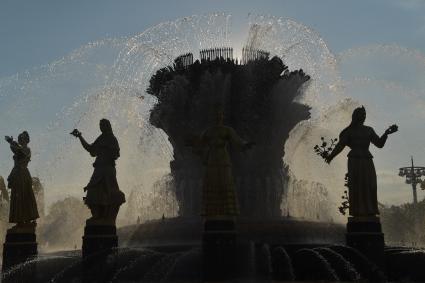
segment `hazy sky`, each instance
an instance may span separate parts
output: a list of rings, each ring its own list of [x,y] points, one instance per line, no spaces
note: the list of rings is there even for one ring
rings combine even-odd
[[[129,0],[74,0],[70,1],[60,0],[1,0],[0,5],[0,77],[14,74],[32,67],[48,63],[89,42],[109,37],[132,36],[160,22],[194,14],[222,11],[231,13],[235,22],[245,18],[250,13],[254,13],[293,18],[318,31],[335,53],[346,49],[374,43],[396,43],[403,46],[425,51],[425,0],[385,0],[377,1],[371,0],[355,1],[337,0],[257,1],[245,0],[241,1],[219,0],[209,1],[191,0],[167,1],[161,0],[151,1]]]
[[[385,88],[391,87],[392,92],[403,91],[407,88],[425,104],[424,82],[425,68],[425,0],[383,0],[379,1],[365,0],[355,0],[351,1],[337,0],[256,1],[246,0],[234,1],[226,0],[202,1],[198,0],[150,1],[122,0],[61,0],[0,0],[0,79],[46,64],[61,58],[76,49],[88,43],[107,38],[116,38],[133,36],[158,23],[190,15],[217,12],[226,12],[232,14],[233,27],[246,22],[249,14],[260,14],[291,18],[317,31],[335,55],[347,54],[347,50],[356,50],[353,56],[344,56],[340,68],[348,77],[352,74],[363,74],[376,77],[381,81],[385,80]],[[386,184],[380,196],[381,200],[386,203],[401,203],[411,200],[411,192],[397,175],[398,166],[408,165],[410,153],[414,155],[418,163],[425,162],[425,147],[421,144],[424,114],[413,124],[401,121],[401,127],[418,134],[415,141],[407,144],[405,148],[388,149],[392,154],[393,160],[383,161],[380,180]],[[398,117],[408,117],[416,109],[404,109]],[[400,133],[393,143],[401,144],[406,142]],[[392,46],[393,49],[372,49],[377,45]],[[388,100],[390,104],[387,108],[393,111],[399,106]],[[357,85],[347,90],[362,92],[361,86]],[[382,61],[376,55],[383,51],[388,52]],[[374,89],[369,85],[365,95]],[[425,194],[421,191],[418,198],[422,199]],[[366,55],[370,53],[375,54],[372,59]],[[382,87],[376,87],[377,92],[382,91]],[[425,106],[418,111],[425,111]]]

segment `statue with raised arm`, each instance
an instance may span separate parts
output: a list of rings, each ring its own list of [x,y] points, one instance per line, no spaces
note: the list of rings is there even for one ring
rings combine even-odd
[[[110,121],[103,118],[100,122],[101,135],[91,145],[84,139],[80,131],[75,128],[71,134],[79,139],[84,149],[88,151],[92,157],[96,158],[93,164],[94,171],[88,184],[84,189],[87,193],[84,199],[91,212],[92,217],[87,220],[87,224],[102,225],[115,225],[115,221],[121,204],[125,202],[125,198],[124,193],[120,191],[117,180],[116,175],[115,161],[120,157],[120,150],[118,142],[113,133]]]
[[[10,205],[9,222],[17,224],[10,230],[18,232],[21,230],[25,230],[27,232],[33,232],[36,224],[35,221],[39,216],[36,201],[32,187],[32,178],[28,169],[28,164],[31,159],[31,151],[28,145],[30,138],[28,132],[25,131],[18,135],[18,141],[13,140],[11,136],[6,136],[5,140],[10,144],[10,148],[13,153],[14,166],[10,174],[7,179],[8,183],[8,187],[11,191],[10,196]]]
[[[243,151],[251,147],[253,143],[242,140],[236,133],[233,128],[223,125],[224,113],[222,107],[217,107],[216,110],[215,124],[204,131],[201,135],[188,143],[196,149],[205,149],[206,154],[203,157],[206,168],[203,180],[201,215],[207,218],[224,217],[230,217],[239,215],[239,209],[235,191],[230,158],[227,149],[227,145],[231,143]]]
[[[373,128],[364,125],[366,117],[366,109],[362,106],[354,110],[352,116],[352,121],[349,126],[342,131],[339,136],[339,140],[332,152],[326,157],[326,161],[329,163],[347,146],[351,149],[348,155],[348,175],[349,203],[349,215],[356,217],[367,217],[379,215],[377,196],[377,180],[376,173],[373,161],[373,157],[369,150],[370,143],[374,144],[376,147],[381,148],[385,145],[388,135],[397,131],[398,127],[395,125],[390,126],[380,138],[376,133]]]

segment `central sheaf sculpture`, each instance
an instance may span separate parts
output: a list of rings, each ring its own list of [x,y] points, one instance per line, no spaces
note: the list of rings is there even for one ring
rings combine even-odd
[[[118,142],[112,131],[111,123],[106,119],[102,119],[99,123],[101,134],[91,145],[86,141],[79,130],[74,129],[71,134],[79,139],[84,149],[88,151],[92,157],[96,157],[94,164],[93,162],[94,171],[88,184],[84,189],[87,193],[84,199],[85,203],[91,211],[92,217],[86,220],[85,234],[83,238],[83,257],[91,254],[110,249],[118,245],[115,222],[120,207],[125,201],[125,195],[119,188],[116,175],[115,161],[120,157],[120,150]]]
[[[185,137],[191,133],[201,133],[208,124],[210,108],[216,103],[221,103],[226,114],[224,123],[231,127],[241,136],[254,137],[257,145],[245,156],[236,151],[229,152],[232,162],[232,173],[239,206],[240,217],[247,219],[273,219],[282,215],[281,205],[289,180],[289,166],[282,161],[285,154],[284,146],[291,130],[300,122],[310,117],[310,108],[298,102],[303,87],[307,85],[310,78],[303,70],[289,71],[282,59],[276,56],[272,57],[265,51],[244,48],[242,64],[232,56],[232,49],[224,47],[200,51],[200,60],[194,60],[191,53],[177,57],[173,64],[160,69],[151,76],[146,92],[156,98],[157,102],[151,110],[149,120],[151,125],[165,132],[173,149],[173,156],[170,167],[173,184],[169,187],[175,195],[179,208],[178,215],[185,217],[197,217],[202,213],[202,198],[201,194],[204,172],[199,159],[186,144]]]

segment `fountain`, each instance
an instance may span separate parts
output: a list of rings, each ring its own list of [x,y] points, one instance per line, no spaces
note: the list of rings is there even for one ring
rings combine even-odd
[[[280,217],[282,213],[280,206],[288,176],[282,160],[284,153],[284,145],[292,128],[302,120],[309,118],[309,108],[294,101],[300,93],[300,89],[310,78],[301,70],[290,72],[279,57],[270,58],[267,52],[244,48],[241,61],[246,63],[239,64],[229,55],[234,51],[230,48],[215,48],[200,51],[201,61],[192,62],[184,57],[176,57],[174,67],[165,67],[152,76],[147,92],[157,98],[158,102],[151,111],[150,120],[151,124],[163,130],[167,135],[174,151],[173,160],[170,165],[175,185],[175,193],[180,209],[179,214],[184,217],[200,216],[200,198],[203,167],[199,159],[185,144],[185,138],[192,133],[199,134],[209,123],[212,106],[217,103],[225,104],[225,124],[231,126],[247,140],[253,140],[257,145],[246,155],[234,152],[232,158],[241,215],[248,218],[265,218]],[[192,53],[186,57],[193,58]]]
[[[200,244],[202,224],[199,214],[201,163],[184,144],[184,135],[197,134],[208,124],[208,106],[218,101],[225,105],[226,121],[245,137],[256,142],[257,148],[243,156],[232,151],[241,215],[238,221],[237,276],[244,279],[309,280],[319,279],[352,281],[366,278],[375,282],[384,280],[384,276],[376,265],[355,249],[345,246],[344,225],[321,220],[319,206],[333,201],[327,184],[303,181],[295,172],[290,161],[307,159],[309,154],[299,155],[299,147],[287,142],[306,134],[299,128],[308,129],[309,121],[321,117],[328,102],[340,97],[340,81],[335,58],[317,33],[297,22],[278,18],[252,17],[247,41],[242,47],[232,43],[229,28],[230,18],[226,13],[188,17],[161,24],[129,39],[107,41],[91,45],[48,67],[44,77],[27,75],[31,82],[22,86],[23,95],[17,97],[13,108],[6,110],[6,118],[15,114],[17,123],[31,122],[31,111],[24,111],[28,101],[33,99],[28,90],[48,77],[48,85],[34,90],[45,102],[52,97],[40,93],[52,85],[57,87],[64,74],[62,67],[68,63],[82,90],[77,95],[59,92],[52,102],[61,106],[55,115],[32,120],[48,124],[47,130],[35,124],[33,144],[40,144],[34,162],[46,188],[53,187],[53,178],[59,178],[54,185],[65,184],[74,189],[83,187],[79,180],[88,180],[88,175],[77,164],[86,157],[77,155],[69,158],[65,152],[75,151],[63,129],[78,128],[89,135],[96,135],[90,130],[102,116],[111,117],[117,136],[121,136],[122,160],[117,169],[123,190],[127,192],[137,186],[150,187],[159,177],[152,178],[148,174],[161,176],[170,172],[173,180],[165,187],[175,194],[179,217],[166,215],[161,219],[142,219],[143,224],[123,227],[117,231],[121,245],[107,254],[95,254],[82,259],[80,250],[44,253],[3,273],[4,281],[35,276],[37,282],[55,282],[80,281],[83,276],[95,276],[98,281],[124,282],[129,281],[172,281],[197,282],[201,277],[201,253]],[[407,271],[393,263],[399,260],[423,262],[423,252],[401,248],[387,248],[386,252],[391,268],[390,278],[423,279],[413,267]],[[346,101],[340,105],[329,105],[344,114],[352,103]],[[298,204],[300,199],[315,208],[314,213]],[[0,89],[13,90],[13,84],[1,81]],[[91,78],[81,76],[80,68],[91,71]],[[293,214],[299,216],[314,215],[308,219],[294,218]],[[91,263],[91,275],[84,267]],[[38,164],[48,164],[46,172]],[[165,168],[156,172],[151,167]],[[75,175],[64,174],[72,169]],[[42,101],[31,106],[36,109]],[[0,97],[8,102],[12,98]]]
[[[261,18],[251,25],[247,42],[241,50],[241,58],[236,58],[237,50],[230,47],[201,48],[185,47],[186,42],[192,41],[191,35],[186,35],[182,45],[189,50],[183,50],[170,38],[157,42],[152,47],[152,32],[162,34],[163,26],[157,27],[132,39],[121,55],[116,66],[120,73],[120,81],[146,88],[148,94],[156,98],[149,117],[150,123],[165,132],[172,147],[171,174],[173,181],[170,187],[177,201],[179,217],[161,221],[154,221],[138,226],[125,243],[132,245],[162,245],[170,242],[184,244],[199,243],[202,225],[200,217],[200,202],[203,167],[200,160],[185,143],[185,137],[199,133],[208,125],[212,105],[218,102],[225,105],[226,124],[231,126],[246,139],[254,141],[257,145],[252,151],[244,155],[232,151],[233,167],[241,212],[238,222],[240,234],[248,240],[284,240],[291,243],[311,241],[344,243],[343,226],[338,224],[302,221],[289,217],[288,209],[282,210],[282,204],[289,183],[295,181],[289,177],[288,166],[283,163],[284,146],[290,132],[297,123],[310,117],[310,108],[302,100],[321,93],[310,93],[310,88],[315,89],[333,76],[332,57],[320,41],[316,41],[320,46],[297,49],[301,37],[293,32],[283,46],[267,49],[261,49],[266,32],[272,37],[280,31],[273,28],[274,24],[288,28],[289,24],[302,33],[302,28],[289,21],[283,24],[278,21],[266,23]],[[281,59],[295,51],[299,60],[287,59],[296,66],[305,63],[309,74],[301,68],[291,72]],[[147,77],[144,71],[148,59],[160,65]],[[174,55],[165,62],[157,63],[165,51]],[[326,194],[326,188],[318,183],[312,190]],[[226,43],[229,36],[224,32],[224,39],[217,40],[211,44]],[[187,19],[181,23],[179,19],[176,24],[193,27]],[[316,204],[321,198],[315,197],[310,204]],[[318,77],[310,82],[310,72]],[[141,74],[135,79],[129,75],[134,73]],[[317,213],[313,212],[315,220],[320,219]],[[302,232],[311,227],[311,234]],[[216,16],[208,22],[217,22]],[[304,32],[305,37],[313,36]],[[174,25],[166,26],[174,30]]]

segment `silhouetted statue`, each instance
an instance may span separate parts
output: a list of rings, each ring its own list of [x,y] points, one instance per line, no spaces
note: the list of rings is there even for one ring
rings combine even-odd
[[[14,141],[12,137],[6,135],[5,140],[8,142],[13,153],[14,166],[8,178],[8,186],[11,190],[10,201],[9,223],[17,223],[10,231],[18,231],[27,229],[32,230],[35,228],[35,221],[39,216],[36,201],[32,187],[32,178],[28,169],[28,164],[31,158],[31,152],[29,147],[27,146],[30,141],[29,134],[25,131],[18,135],[18,142]]]
[[[118,142],[113,133],[109,120],[103,119],[100,122],[100,129],[102,133],[93,144],[88,144],[82,135],[76,128],[71,134],[78,137],[83,147],[89,152],[91,156],[96,157],[94,164],[93,162],[94,171],[89,183],[84,189],[87,193],[84,199],[92,214],[91,218],[87,220],[87,224],[114,225],[121,204],[125,202],[125,198],[124,193],[120,191],[117,181],[116,176],[115,160],[120,156],[120,150]]]
[[[232,167],[229,155],[227,149],[227,145],[229,142],[236,146],[243,151],[249,148],[254,144],[243,140],[236,134],[233,128],[223,125],[224,115],[222,108],[217,107],[216,111],[215,124],[207,129],[196,139],[189,142],[195,149],[207,148],[204,158],[204,162],[206,166],[203,182],[202,199],[201,215],[210,218],[225,216],[235,216],[239,214],[239,210],[234,186],[234,182],[232,174]]]
[[[375,216],[379,214],[377,196],[377,178],[372,155],[369,151],[369,146],[372,142],[376,147],[381,148],[385,145],[388,135],[397,131],[398,127],[392,124],[380,138],[371,127],[363,125],[366,118],[366,112],[364,107],[359,107],[353,111],[351,124],[340,133],[338,142],[333,150],[326,159],[328,163],[343,150],[345,146],[349,146],[351,150],[348,155],[348,177],[349,199],[349,214],[353,216]]]

